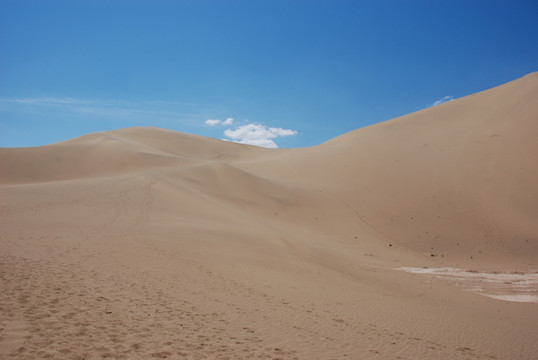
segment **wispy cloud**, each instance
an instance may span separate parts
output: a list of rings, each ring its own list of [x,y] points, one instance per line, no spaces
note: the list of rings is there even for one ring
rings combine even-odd
[[[47,105],[72,105],[87,104],[92,101],[86,100],[77,99],[66,97],[68,98],[46,97],[36,97],[34,98],[4,98],[0,100],[5,103],[22,104],[26,104],[30,105],[34,104]]]
[[[455,98],[451,96],[444,96],[428,106],[432,107],[430,106],[435,106],[440,104],[454,100]]]
[[[288,129],[267,127],[267,126],[260,124],[249,124],[240,126],[233,130],[231,129],[224,130],[224,135],[232,141],[239,143],[271,148],[278,148],[278,146],[272,139],[280,137],[296,135],[298,132],[294,130]]]
[[[18,113],[32,112],[41,114],[45,118],[57,117],[62,115],[77,118],[81,116],[90,116],[97,119],[138,121],[154,125],[157,122],[194,121],[191,116],[199,110],[206,111],[209,105],[157,100],[142,100],[138,101],[132,100],[104,99],[80,99],[68,97],[23,97],[19,98],[0,98],[0,109]]]
[[[202,113],[224,111],[213,106],[209,105],[156,100],[142,100],[138,101],[130,100],[104,99],[80,99],[68,97],[20,97],[18,98],[0,98],[0,111],[8,115],[12,118],[23,118],[27,116],[32,119],[47,120],[52,124],[59,119],[73,119],[73,124],[82,121],[104,124],[109,127],[113,124],[118,127],[139,125],[150,126],[161,126],[165,124],[181,124],[181,131],[194,125],[194,129],[199,130],[202,122],[207,126],[224,128],[224,140],[269,148],[277,148],[276,138],[297,135],[297,130],[271,127],[257,123],[249,123],[247,119],[242,125],[234,125],[234,118],[225,116],[224,120],[216,118],[208,118],[204,121]]]

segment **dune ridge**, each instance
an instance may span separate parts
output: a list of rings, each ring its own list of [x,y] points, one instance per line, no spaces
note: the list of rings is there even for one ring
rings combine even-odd
[[[318,146],[301,149],[266,149],[153,128],[130,128],[97,133],[37,148],[0,148],[0,268],[2,278],[0,292],[0,357],[18,359],[54,358],[179,359],[417,359],[536,359],[537,289],[534,281],[538,267],[538,73],[533,73],[507,84],[343,135]],[[446,269],[454,269],[457,279],[449,277]]]

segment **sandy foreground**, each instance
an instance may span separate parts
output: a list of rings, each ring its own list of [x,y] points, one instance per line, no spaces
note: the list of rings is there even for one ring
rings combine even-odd
[[[0,149],[0,359],[142,359],[155,358],[184,359],[538,359],[538,72],[501,86],[376,125],[350,132],[316,147],[301,149],[264,149],[153,128],[130,128],[87,135],[73,140],[35,148]]]

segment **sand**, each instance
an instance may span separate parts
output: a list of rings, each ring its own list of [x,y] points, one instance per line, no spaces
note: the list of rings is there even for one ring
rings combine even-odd
[[[131,128],[97,133],[39,148],[0,148],[0,359],[141,359],[156,358],[183,359],[538,359],[538,140],[538,73],[533,73],[510,83],[392,120],[350,132],[318,146],[301,149],[265,149],[153,128]]]

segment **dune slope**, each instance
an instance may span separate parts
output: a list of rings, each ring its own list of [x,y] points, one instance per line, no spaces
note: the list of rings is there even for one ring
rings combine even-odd
[[[538,201],[538,75],[534,73],[498,87],[396,119],[348,133],[316,147],[301,149],[263,149],[152,128],[132,128],[103,132],[37,148],[0,149],[0,273],[0,358],[117,359],[169,358],[174,359],[418,359],[536,359],[536,335],[538,319]]]
[[[538,256],[538,180],[538,73],[533,73],[520,79],[486,91],[343,135],[316,148],[300,151],[292,159],[294,166],[306,177],[344,202],[385,241],[395,243],[427,255],[443,256],[448,264],[494,263],[519,261],[535,267]]]

